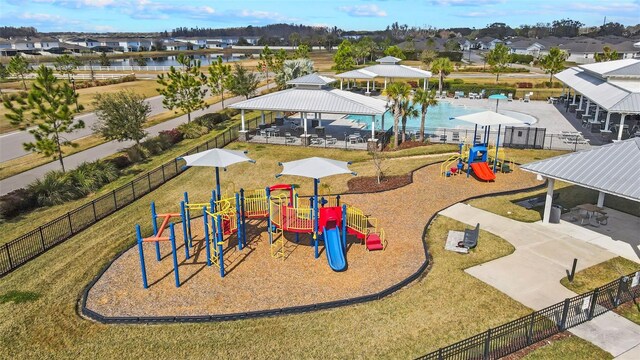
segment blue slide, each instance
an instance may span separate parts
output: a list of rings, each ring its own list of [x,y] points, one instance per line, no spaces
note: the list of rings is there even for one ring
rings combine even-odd
[[[327,257],[329,265],[334,271],[344,271],[346,268],[346,260],[345,255],[340,237],[339,229],[337,227],[330,229],[324,229],[323,235],[324,237],[325,250]]]

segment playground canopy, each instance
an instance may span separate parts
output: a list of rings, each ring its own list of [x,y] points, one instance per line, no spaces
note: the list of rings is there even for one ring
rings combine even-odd
[[[314,179],[314,196],[313,200],[314,226],[314,231],[313,235],[315,252],[315,257],[318,258],[318,237],[317,239],[319,214],[318,203],[318,186],[320,178],[326,177],[334,175],[347,174],[358,175],[348,168],[349,162],[340,161],[336,160],[318,157],[313,157],[279,164],[283,166],[282,172],[275,177],[279,177],[283,175],[302,176]]]
[[[626,140],[598,147],[593,147],[587,150],[567,154],[526,164],[520,167],[524,170],[549,178],[549,182],[543,221],[548,223],[555,179],[598,191],[599,195],[597,206],[603,206],[605,193],[640,202],[640,168],[637,163],[640,158],[640,137]]]
[[[465,115],[459,116],[454,119],[456,119],[472,123],[476,125],[483,126],[505,125],[516,124],[524,124],[524,122],[518,119],[511,117],[492,111],[485,111],[481,112]]]
[[[248,162],[255,163],[255,160],[250,159],[246,154],[246,151],[231,150],[215,148],[194,154],[182,157],[186,162],[186,167],[194,166],[215,167],[217,199],[220,200],[221,196],[219,172],[219,168],[225,168],[230,165],[242,162]]]

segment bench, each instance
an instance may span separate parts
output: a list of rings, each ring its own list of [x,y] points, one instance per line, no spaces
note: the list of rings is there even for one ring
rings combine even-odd
[[[459,247],[463,247],[468,249],[472,249],[476,247],[478,242],[480,228],[479,227],[479,222],[473,230],[465,229],[464,231],[464,235],[463,240],[459,243],[458,244]]]

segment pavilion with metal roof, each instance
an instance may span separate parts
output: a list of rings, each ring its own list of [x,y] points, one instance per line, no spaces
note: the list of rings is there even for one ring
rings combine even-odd
[[[594,123],[598,123],[601,110],[607,112],[603,130],[609,131],[611,113],[620,113],[621,119],[618,128],[617,139],[621,141],[623,132],[625,119],[628,115],[640,114],[640,60],[632,59],[625,59],[577,66],[563,71],[553,76],[574,91],[572,105],[577,106],[577,110],[582,112],[585,104],[584,115],[590,118],[589,112],[592,103],[596,105],[594,117]],[[577,94],[581,94],[580,101],[576,104]]]
[[[340,88],[343,89],[343,80],[367,80],[367,94],[369,91],[370,81],[373,81],[373,89],[375,92],[375,79],[380,78],[384,78],[384,87],[386,90],[387,82],[396,78],[406,78],[423,79],[423,89],[427,90],[427,81],[433,74],[429,71],[423,70],[399,64],[401,59],[391,56],[386,56],[376,60],[379,64],[370,66],[360,69],[345,72],[336,75],[337,78],[340,78]]]
[[[609,194],[635,201],[640,203],[640,168],[639,164],[640,154],[640,138],[632,138],[627,140],[617,142],[598,147],[593,147],[587,150],[567,154],[523,165],[521,169],[548,178],[548,186],[543,219],[543,223],[549,223],[555,180],[566,182],[594,190],[599,192],[597,207],[603,207],[605,194]]]
[[[292,88],[260,96],[230,105],[230,108],[241,109],[241,139],[242,133],[246,134],[244,110],[255,110],[281,112],[296,112],[301,114],[304,132],[304,137],[308,137],[308,114],[314,113],[321,122],[321,114],[367,115],[372,116],[371,139],[375,141],[375,115],[384,115],[388,110],[386,101],[326,86],[336,80],[314,73],[287,82]]]

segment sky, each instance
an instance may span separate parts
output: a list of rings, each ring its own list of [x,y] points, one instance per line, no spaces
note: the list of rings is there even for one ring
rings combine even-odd
[[[472,27],[480,28],[494,22],[503,22],[513,27],[524,24],[533,24],[567,18],[580,21],[589,26],[602,25],[605,15],[608,22],[619,22],[625,25],[635,25],[640,23],[640,0],[376,0],[222,0],[171,0],[0,0],[0,26],[34,26],[41,32],[58,31],[101,32],[141,32],[170,31],[177,27],[209,27],[213,28],[257,26],[275,23],[289,23],[324,26],[336,26],[344,30],[370,30],[383,29],[394,22],[411,26],[444,28],[449,27]]]

